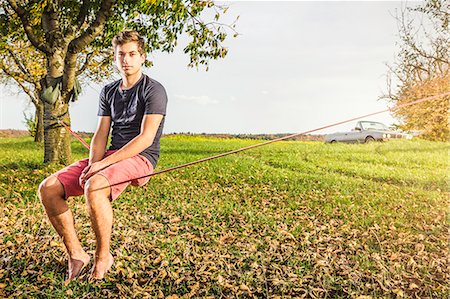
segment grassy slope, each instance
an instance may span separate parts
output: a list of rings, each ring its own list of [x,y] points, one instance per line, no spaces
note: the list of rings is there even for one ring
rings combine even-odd
[[[315,142],[282,142],[155,177],[144,188],[130,188],[114,203],[115,217],[112,248],[117,263],[105,283],[95,285],[79,281],[63,286],[65,266],[64,250],[46,218],[35,192],[40,181],[59,167],[41,164],[42,149],[29,138],[0,139],[0,296],[27,297],[64,297],[68,294],[77,297],[166,297],[171,295],[201,297],[276,297],[316,297],[343,298],[364,295],[375,297],[422,297],[443,298],[449,290],[449,281],[446,212],[448,196],[449,144],[420,141],[406,142],[375,143],[366,145],[326,144]],[[157,168],[161,169],[259,142],[257,141],[174,136],[162,140],[162,156]],[[95,246],[83,197],[71,199],[70,205],[76,216],[76,225],[86,249],[93,251]],[[82,146],[73,142],[74,160],[88,155]]]

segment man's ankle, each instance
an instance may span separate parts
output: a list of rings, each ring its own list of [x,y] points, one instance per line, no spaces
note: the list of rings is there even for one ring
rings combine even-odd
[[[81,250],[73,251],[68,253],[70,259],[77,259],[84,258],[87,254],[82,248]]]
[[[112,255],[109,251],[107,252],[95,254],[95,259],[96,261],[100,260],[102,261],[109,260]]]

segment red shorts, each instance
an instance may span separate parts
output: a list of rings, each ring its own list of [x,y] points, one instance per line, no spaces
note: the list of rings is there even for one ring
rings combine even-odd
[[[130,183],[134,186],[141,186],[145,184],[149,181],[150,177],[135,179],[153,173],[153,166],[148,159],[141,155],[137,155],[130,158],[123,160],[111,165],[97,173],[105,177],[108,181],[111,188],[111,200],[115,200],[126,188]],[[84,194],[84,190],[79,183],[79,178],[82,172],[88,165],[89,159],[82,159],[60,170],[54,174],[64,187],[65,193],[65,198],[82,195]],[[105,157],[115,152],[115,150],[109,150],[105,153]]]

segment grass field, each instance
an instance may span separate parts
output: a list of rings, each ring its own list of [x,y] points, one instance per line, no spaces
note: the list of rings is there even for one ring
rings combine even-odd
[[[449,143],[439,143],[416,140],[355,145],[340,144],[332,145],[315,142],[281,142],[154,177],[145,187],[128,189],[113,205],[115,220],[113,229],[112,250],[116,263],[105,282],[94,284],[79,280],[64,285],[65,253],[60,240],[51,226],[36,195],[38,183],[61,166],[42,165],[43,149],[28,137],[0,138],[0,297],[23,298],[96,298],[100,297],[143,298],[361,298],[447,298],[449,290],[448,206],[449,192]],[[176,136],[163,138],[160,169],[249,145],[259,141]],[[92,254],[95,244],[83,196],[69,200],[84,248]],[[88,153],[74,140],[73,145],[73,160],[85,157]]]

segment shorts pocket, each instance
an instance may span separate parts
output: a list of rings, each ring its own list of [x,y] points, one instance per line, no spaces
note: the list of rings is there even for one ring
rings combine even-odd
[[[148,159],[141,155],[137,155],[136,158],[138,160],[142,170],[140,173],[142,177],[136,179],[132,181],[132,185],[135,186],[142,186],[146,184],[150,179],[150,174],[154,173],[153,172],[153,166],[148,160]]]

